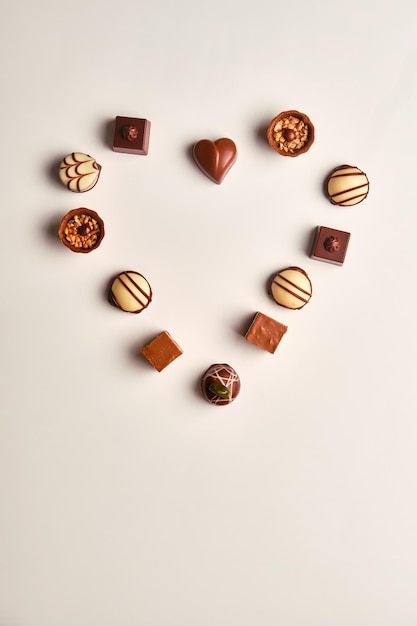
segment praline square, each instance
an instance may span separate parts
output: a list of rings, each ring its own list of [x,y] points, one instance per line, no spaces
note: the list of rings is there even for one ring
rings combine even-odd
[[[343,265],[345,258],[350,238],[350,233],[332,228],[318,225],[310,255],[310,258],[338,265]],[[333,237],[333,245],[331,245],[332,241]]]
[[[161,371],[182,354],[183,352],[167,331],[164,331],[141,349],[142,354],[159,373]]]
[[[246,340],[262,349],[274,354],[282,338],[287,331],[288,327],[260,312],[257,312],[245,336]]]
[[[115,129],[113,143],[113,150],[116,152],[140,155],[148,155],[151,123],[146,119],[117,116],[115,120]]]

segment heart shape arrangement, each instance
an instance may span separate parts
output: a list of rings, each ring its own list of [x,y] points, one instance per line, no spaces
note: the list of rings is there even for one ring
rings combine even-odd
[[[199,141],[194,145],[193,154],[195,161],[202,172],[215,183],[220,184],[237,159],[237,149],[235,144],[230,138],[222,138],[215,141],[204,139]]]
[[[307,151],[314,139],[314,129],[308,117],[296,111],[285,111],[272,121],[268,133],[268,141],[273,149],[284,156],[296,156]],[[89,252],[98,248],[104,236],[104,224],[100,217],[90,209],[82,207],[71,211],[62,218],[58,233],[64,245],[74,252]],[[220,184],[237,159],[237,147],[230,138],[222,138],[215,141],[204,138],[195,144],[193,150],[194,160],[202,172],[216,184]],[[302,268],[290,266],[275,273],[269,284],[269,294],[278,305],[288,309],[301,309],[308,303],[312,294],[312,284],[307,274]],[[325,185],[325,194],[332,204],[343,206],[357,205],[368,196],[369,182],[365,173],[357,167],[342,165],[337,167],[328,175]],[[138,313],[148,306],[152,299],[152,290],[146,278],[136,271],[124,271],[114,278],[110,289],[109,302],[124,312]],[[240,380],[238,374],[230,365],[223,363],[212,365],[202,377],[201,388],[203,396],[209,403],[222,406],[233,401],[240,391]],[[148,151],[150,122],[144,119],[116,117],[113,151],[147,155]],[[324,226],[317,226],[316,233],[310,253],[310,258],[338,265],[343,265],[351,233]],[[70,191],[81,192],[91,189],[91,172],[98,178],[101,168],[91,156],[80,153],[73,153],[64,159],[60,172],[66,175],[60,179]],[[258,311],[244,337],[250,344],[274,354],[288,327]],[[166,330],[141,348],[141,353],[159,373],[184,352]],[[74,162],[93,164],[94,170],[82,168],[72,168]]]

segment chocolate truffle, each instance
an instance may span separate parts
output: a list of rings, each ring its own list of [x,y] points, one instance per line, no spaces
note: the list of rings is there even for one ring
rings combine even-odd
[[[282,338],[287,331],[288,327],[260,312],[257,312],[245,336],[245,339],[256,346],[272,354],[274,354]]]
[[[269,289],[271,295],[277,304],[290,309],[300,309],[308,303],[312,294],[312,287],[311,282],[306,272],[302,269],[298,267],[289,267],[280,271],[274,275],[271,281]]]
[[[182,350],[167,331],[164,331],[141,349],[142,354],[158,372],[160,372],[182,354]]]
[[[101,167],[94,158],[87,154],[78,152],[74,152],[66,156],[61,163],[59,167],[59,176],[62,183],[70,190],[74,192],[85,192],[93,188],[98,181],[101,171]]]
[[[314,141],[314,127],[308,116],[295,110],[289,110],[281,113],[271,121],[267,131],[267,137],[269,145],[277,152],[284,156],[295,157],[307,152],[310,148]]]
[[[149,150],[149,145],[151,122],[145,119],[117,116],[115,120],[115,126],[113,142],[113,149],[115,152],[139,155],[147,155]]]
[[[223,138],[216,141],[205,139],[199,141],[194,145],[193,154],[195,161],[202,172],[215,183],[220,184],[237,159],[237,149],[235,144],[231,139]]]
[[[350,238],[350,234],[351,233],[323,226],[318,226],[316,230],[315,236],[310,254],[310,258],[338,265],[343,265],[345,258]]]
[[[123,311],[134,313],[139,313],[149,305],[152,299],[152,290],[146,278],[138,272],[132,271],[124,271],[117,276],[112,283],[109,296],[110,302]]]
[[[326,194],[331,203],[340,206],[350,206],[355,205],[363,201],[367,196],[369,192],[369,182],[365,173],[356,167],[348,165],[341,165],[333,170],[326,179],[325,188]]]
[[[63,244],[74,252],[87,253],[98,248],[105,234],[103,221],[95,211],[85,208],[78,208],[70,211],[62,218],[59,227],[58,234]]]
[[[241,384],[239,376],[235,370],[228,364],[213,364],[204,374],[201,380],[201,387],[204,398],[210,403],[215,405],[222,406],[229,404],[236,398],[240,391]]]

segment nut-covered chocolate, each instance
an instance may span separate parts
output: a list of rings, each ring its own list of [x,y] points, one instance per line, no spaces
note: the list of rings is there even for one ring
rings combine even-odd
[[[193,152],[194,160],[202,172],[215,183],[220,184],[237,159],[237,149],[235,144],[230,138],[222,138],[215,141],[204,139],[199,141],[194,145]]]
[[[306,272],[302,269],[298,267],[289,267],[276,273],[271,280],[269,291],[276,303],[286,308],[293,309],[300,309],[308,303],[312,294],[312,284]]]
[[[210,403],[215,405],[222,406],[229,404],[236,398],[240,391],[241,384],[239,375],[229,364],[212,364],[204,374],[201,380],[201,387],[204,398]]]
[[[87,253],[98,248],[105,234],[103,221],[95,211],[87,208],[78,208],[70,211],[62,218],[58,230],[58,234],[63,244],[74,252]]]
[[[110,302],[123,311],[133,313],[139,313],[149,305],[152,299],[152,291],[149,283],[143,275],[134,271],[123,271],[113,281],[111,287],[109,296]]]
[[[98,181],[101,171],[101,167],[94,158],[87,154],[78,152],[74,152],[66,156],[61,163],[59,167],[59,176],[62,183],[70,190],[74,192],[84,192],[88,191],[94,187]]]
[[[341,165],[333,170],[326,179],[325,188],[326,194],[331,203],[340,206],[350,206],[355,205],[363,201],[367,196],[369,192],[369,181],[366,174],[358,168],[350,165]]]
[[[267,131],[267,137],[269,145],[277,152],[284,156],[294,157],[307,152],[310,148],[314,141],[314,127],[309,117],[303,113],[295,110],[289,110],[281,113],[272,120]]]

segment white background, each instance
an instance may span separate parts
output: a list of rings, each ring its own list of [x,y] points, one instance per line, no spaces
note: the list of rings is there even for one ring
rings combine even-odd
[[[1,177],[2,191],[1,265],[2,269],[0,468],[0,626],[417,626],[417,535],[416,263],[417,11],[415,1],[283,2],[259,0],[250,6],[234,0],[162,1],[39,0],[3,4],[0,39],[2,87]],[[283,159],[268,147],[263,132],[272,116],[292,107],[308,114],[316,127],[316,141],[308,153],[294,159]],[[63,214],[79,205],[96,210],[106,222],[106,236],[100,248],[88,255],[73,254],[57,240],[56,225]],[[153,286],[154,300],[140,316],[123,313],[106,303],[106,285],[113,274],[129,268],[143,273]],[[322,182],[330,170],[345,162],[362,168],[372,182],[369,197],[357,207],[336,208],[322,195]],[[301,265],[311,276],[314,297],[301,312],[278,307],[267,295],[266,282],[271,273],[289,265]],[[189,151],[197,139],[225,137],[235,140],[240,156],[220,187],[214,184],[195,166]],[[206,404],[199,391],[200,375],[214,362],[228,362],[241,374],[242,393],[231,406],[220,408]],[[88,152],[103,166],[99,184],[86,194],[73,194],[56,181],[56,164],[71,151]],[[115,115],[143,117],[152,121],[149,156],[118,155],[111,150],[111,128]],[[320,223],[353,233],[343,268],[308,259],[311,231]],[[288,332],[274,356],[247,343],[242,336],[258,310],[288,325]],[[159,374],[138,354],[141,346],[165,328],[185,353]]]

